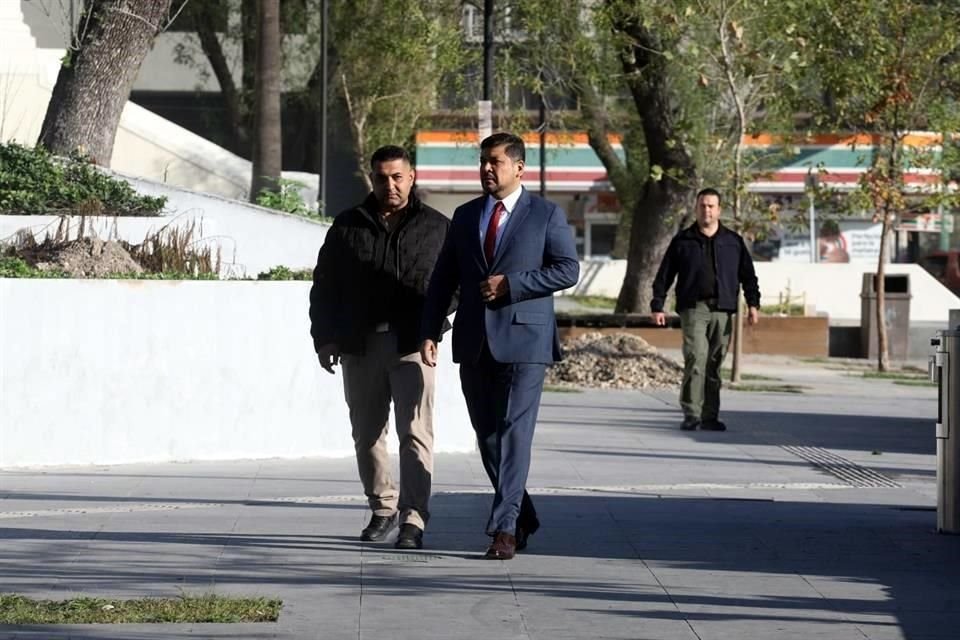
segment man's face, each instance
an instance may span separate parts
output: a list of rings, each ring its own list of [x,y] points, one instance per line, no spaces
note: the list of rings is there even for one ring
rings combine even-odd
[[[720,214],[720,206],[718,196],[711,194],[707,194],[699,197],[697,201],[696,210],[697,220],[700,227],[711,227],[719,220]]]
[[[396,211],[406,206],[415,178],[415,172],[407,161],[402,159],[397,159],[375,163],[370,175],[374,194],[382,209],[389,211]]]
[[[506,154],[506,144],[482,150],[480,160],[480,175],[483,191],[499,200],[512,193],[519,187],[525,163],[521,160],[515,161]]]

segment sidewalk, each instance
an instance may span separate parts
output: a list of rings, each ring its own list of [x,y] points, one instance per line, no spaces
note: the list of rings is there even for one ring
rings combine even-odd
[[[935,387],[900,387],[886,381],[864,381],[811,363],[747,359],[751,372],[771,374],[810,387],[802,394],[723,392],[727,432],[682,432],[675,391],[545,393],[529,482],[543,525],[526,551],[509,563],[480,560],[487,541],[481,532],[491,497],[478,455],[445,455],[437,458],[432,513],[422,552],[396,552],[390,544],[362,544],[356,539],[368,516],[352,460],[274,460],[0,471],[0,590],[48,599],[84,595],[131,597],[206,593],[273,596],[285,601],[279,623],[250,625],[143,625],[0,628],[0,638],[63,639],[231,638],[552,639],[738,640],[745,639],[955,640],[960,623],[960,539],[935,534]]]

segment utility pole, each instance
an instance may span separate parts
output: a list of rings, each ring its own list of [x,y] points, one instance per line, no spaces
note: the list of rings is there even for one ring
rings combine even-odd
[[[321,7],[321,16],[322,22],[320,47],[321,51],[321,67],[320,90],[321,94],[320,107],[320,156],[318,202],[321,214],[328,215],[326,182],[327,172],[327,132],[328,78],[328,24],[329,13],[328,0],[322,0]]]
[[[810,257],[810,263],[817,263],[819,257],[816,236],[816,222],[815,199],[816,189],[818,185],[818,178],[811,170],[806,177],[806,186],[808,190],[809,207],[808,205],[809,227]]]
[[[546,137],[547,133],[546,106],[542,83],[542,70],[541,72],[541,88],[539,96],[539,165],[540,187],[540,196],[546,199]]]
[[[492,87],[494,68],[493,64],[494,42],[494,24],[493,20],[494,0],[484,0],[483,60],[483,67],[484,71],[482,100],[478,103],[478,133],[481,141],[492,134]]]

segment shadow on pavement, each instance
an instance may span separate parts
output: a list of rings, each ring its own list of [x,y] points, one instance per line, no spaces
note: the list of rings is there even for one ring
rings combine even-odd
[[[155,591],[161,585],[216,588],[219,594],[256,587],[263,595],[306,586],[320,586],[338,593],[362,590],[367,595],[478,598],[512,588],[521,604],[528,598],[547,599],[566,611],[652,619],[699,621],[732,620],[899,626],[900,637],[910,639],[953,638],[960,621],[960,581],[955,579],[960,558],[960,538],[935,535],[933,512],[904,506],[611,495],[535,495],[543,526],[521,558],[508,564],[511,586],[505,586],[502,572],[488,569],[499,564],[463,562],[478,557],[487,539],[480,533],[490,496],[474,494],[436,495],[424,552],[397,554],[389,544],[363,546],[352,537],[322,533],[323,522],[318,516],[316,535],[286,533],[281,528],[256,534],[118,530],[71,531],[13,527],[0,527],[4,576],[20,590],[43,590],[54,583],[64,590],[90,588],[131,595]],[[273,505],[265,502],[245,517],[268,523]],[[214,570],[190,560],[220,554]],[[99,552],[77,556],[77,546]]]

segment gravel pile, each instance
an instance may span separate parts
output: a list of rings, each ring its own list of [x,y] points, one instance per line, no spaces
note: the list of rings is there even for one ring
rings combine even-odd
[[[114,241],[105,242],[96,238],[82,238],[48,249],[43,256],[34,256],[38,270],[60,270],[65,272],[72,278],[100,278],[118,274],[140,274],[145,270],[134,260],[122,245]]]
[[[595,388],[628,389],[663,388],[679,386],[682,380],[683,370],[682,366],[658,353],[656,349],[640,337],[627,334],[604,334],[593,332],[563,341],[564,360],[547,369],[546,384],[550,385]]]

